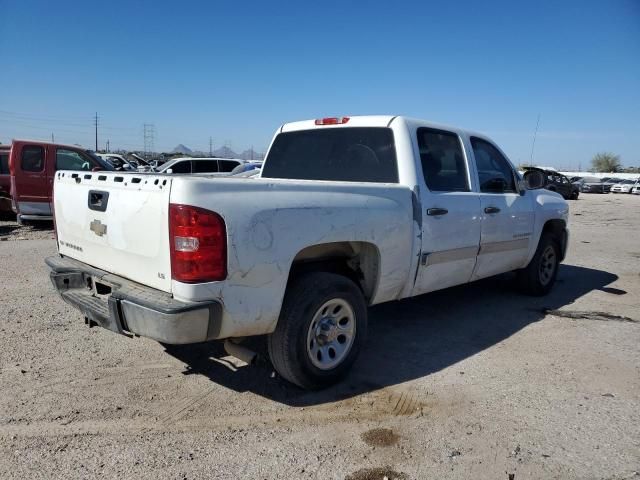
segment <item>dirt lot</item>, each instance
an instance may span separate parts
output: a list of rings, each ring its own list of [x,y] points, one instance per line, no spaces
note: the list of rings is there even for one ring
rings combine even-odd
[[[304,393],[273,376],[268,364],[245,367],[226,357],[217,343],[167,350],[151,340],[127,338],[84,325],[81,316],[57,298],[50,286],[43,258],[55,252],[55,242],[47,230],[13,228],[12,222],[0,222],[0,253],[0,478],[129,478],[384,479],[472,478],[477,479],[640,479],[640,196],[612,195],[584,195],[572,203],[571,247],[554,292],[545,298],[522,297],[512,289],[512,277],[505,276],[370,309],[370,342],[346,382],[322,393]]]

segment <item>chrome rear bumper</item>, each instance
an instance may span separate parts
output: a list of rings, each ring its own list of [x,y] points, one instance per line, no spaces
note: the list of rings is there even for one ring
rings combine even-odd
[[[53,285],[64,300],[82,312],[88,326],[99,326],[123,335],[136,335],[150,338],[168,344],[185,344],[202,342],[218,338],[223,307],[216,301],[189,303],[176,300],[168,293],[144,286],[67,257],[53,256],[47,258],[46,262],[51,270],[50,277]]]

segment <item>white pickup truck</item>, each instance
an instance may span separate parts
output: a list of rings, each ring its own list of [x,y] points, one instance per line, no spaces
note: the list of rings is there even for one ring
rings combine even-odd
[[[304,388],[320,388],[339,380],[351,366],[366,339],[367,306],[418,295],[513,270],[524,291],[541,296],[551,289],[568,244],[567,203],[556,193],[540,188],[544,181],[535,171],[522,179],[498,147],[483,135],[399,116],[364,116],[328,118],[284,124],[275,134],[260,175],[253,179],[108,172],[55,172],[54,207],[59,255],[47,258],[53,284],[64,300],[78,308],[89,325],[98,325],[122,334],[148,337],[167,344],[183,344],[266,334],[271,362],[282,377]]]

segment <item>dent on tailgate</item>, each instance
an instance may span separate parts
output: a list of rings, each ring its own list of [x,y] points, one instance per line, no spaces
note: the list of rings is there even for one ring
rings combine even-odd
[[[168,223],[168,213],[171,178],[151,175],[96,172],[81,173],[65,171],[56,173],[54,198],[55,216],[60,253],[88,264],[126,278],[167,292],[171,292],[171,278]]]

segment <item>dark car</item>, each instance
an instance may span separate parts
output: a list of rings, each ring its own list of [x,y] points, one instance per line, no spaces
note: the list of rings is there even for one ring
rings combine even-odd
[[[608,184],[602,181],[602,179],[595,177],[583,177],[582,181],[581,192],[586,193],[609,193],[611,188],[611,184]]]
[[[524,170],[538,170],[543,172],[546,176],[546,183],[545,188],[551,191],[554,191],[560,194],[566,200],[570,199],[574,200],[578,198],[580,191],[580,187],[572,182],[564,175],[554,170],[545,169],[537,167],[528,167]]]

